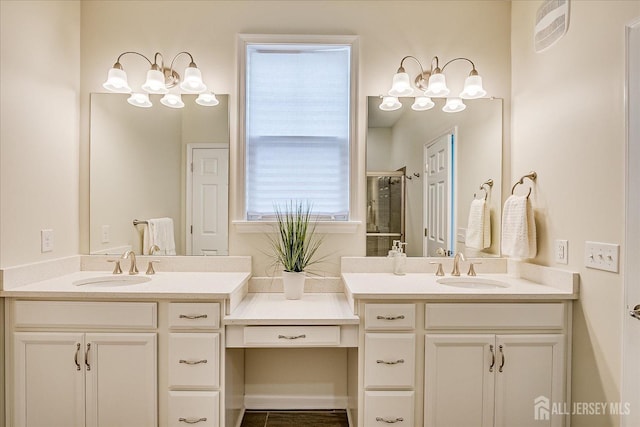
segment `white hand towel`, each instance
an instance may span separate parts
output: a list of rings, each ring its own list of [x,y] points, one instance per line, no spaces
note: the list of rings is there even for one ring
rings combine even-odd
[[[511,195],[506,201],[503,209],[502,224],[502,236],[501,243],[502,255],[516,258],[525,259],[535,257],[537,252],[536,231],[533,209],[528,197]]]
[[[466,231],[465,245],[470,248],[477,249],[484,249],[491,246],[490,210],[488,205],[484,199],[474,199],[471,204],[469,214],[468,223]]]
[[[148,220],[149,232],[149,246],[156,245],[161,249],[157,254],[166,255],[176,255],[174,233],[174,229],[173,220],[170,218],[157,218]]]
[[[151,239],[151,235],[148,223],[147,224],[143,224],[142,235],[142,254],[147,255],[149,254],[149,250],[151,246],[150,242],[152,238]]]

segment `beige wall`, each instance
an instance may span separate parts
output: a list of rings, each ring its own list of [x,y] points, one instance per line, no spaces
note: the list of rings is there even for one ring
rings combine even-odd
[[[78,222],[78,165],[80,61],[80,3],[76,1],[3,1],[0,3],[1,35],[0,84],[2,93],[0,108],[0,242],[0,266],[3,267],[78,254],[79,237]],[[54,251],[42,254],[40,250],[40,229],[52,229],[54,233]]]
[[[458,56],[471,56],[482,74],[489,94],[506,98],[510,90],[509,29],[510,3],[501,1],[481,2],[435,1],[431,2],[399,1],[364,2],[358,1],[306,1],[302,2],[278,1],[238,1],[228,2],[202,1],[156,2],[151,9],[147,1],[127,1],[125,14],[122,2],[87,1],[82,3],[82,88],[81,157],[80,170],[83,184],[81,188],[81,250],[86,253],[88,246],[88,191],[84,177],[88,176],[88,101],[90,92],[104,91],[101,86],[107,71],[120,53],[126,50],[136,50],[149,54],[160,51],[170,56],[182,50],[190,50],[202,71],[205,82],[216,92],[230,94],[231,149],[232,171],[236,160],[238,116],[237,108],[236,39],[238,33],[309,34],[354,34],[360,36],[360,70],[358,105],[359,143],[355,165],[361,173],[361,180],[354,184],[359,194],[364,194],[364,142],[366,131],[366,96],[386,92],[403,55],[413,54],[427,64],[433,55],[448,59]],[[362,225],[356,234],[338,234],[327,236],[323,250],[330,255],[330,261],[321,267],[329,275],[338,275],[339,257],[345,255],[365,255],[365,231]],[[238,233],[233,226],[230,231],[230,254],[252,255],[254,274],[260,276],[268,275],[270,259],[262,253],[267,247],[262,235]],[[128,56],[122,61],[132,85],[140,85],[147,67],[142,59]],[[451,82],[462,81],[468,69],[452,67],[448,77]],[[232,177],[230,184],[231,206],[236,198],[242,195]],[[231,218],[240,218],[242,213],[231,210]],[[418,70],[409,65],[408,71],[417,75]],[[357,206],[358,214],[362,215],[363,207]],[[453,24],[460,31],[450,31]]]
[[[604,402],[619,401],[621,359],[622,289],[622,275],[587,269],[583,265],[585,240],[620,243],[624,253],[624,166],[625,134],[624,111],[624,26],[640,15],[640,1],[571,1],[571,22],[567,35],[548,51],[538,54],[533,52],[532,29],[539,2],[517,1],[512,3],[512,175],[515,179],[530,170],[538,171],[538,179],[532,196],[537,218],[539,254],[533,262],[543,265],[553,265],[553,239],[569,239],[569,265],[564,268],[579,272],[581,277],[580,301],[575,304],[573,358],[573,401]],[[619,425],[615,416],[574,416],[572,422],[573,427]]]

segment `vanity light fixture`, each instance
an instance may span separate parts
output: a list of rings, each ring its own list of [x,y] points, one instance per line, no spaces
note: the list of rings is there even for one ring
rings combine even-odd
[[[184,108],[181,93],[194,94],[201,94],[196,101],[199,105],[208,106],[214,106],[219,103],[212,92],[206,92],[207,88],[202,79],[201,71],[197,67],[191,54],[185,51],[177,53],[171,61],[169,67],[165,67],[163,54],[156,52],[153,57],[153,61],[141,53],[133,51],[126,51],[119,55],[116,62],[108,73],[108,77],[103,86],[107,90],[117,93],[131,93],[127,101],[132,105],[147,108],[153,106],[148,94],[159,94],[164,95],[160,101],[163,105],[173,108]],[[145,81],[141,88],[144,92],[133,92],[128,83],[127,76],[120,61],[122,57],[129,54],[137,55],[147,60],[150,65]],[[184,79],[174,70],[174,62],[182,55],[188,55],[190,62],[184,72]],[[177,88],[170,91],[173,87]]]
[[[432,57],[430,68],[427,72],[418,59],[412,56],[405,56],[401,61],[400,66],[393,78],[392,86],[388,93],[389,96],[385,96],[379,108],[385,111],[392,111],[400,108],[402,104],[398,101],[398,97],[405,97],[414,96],[415,100],[412,109],[419,111],[424,111],[433,108],[435,105],[431,98],[447,98],[443,111],[448,112],[458,112],[467,108],[462,99],[476,99],[485,96],[486,92],[483,87],[481,77],[478,73],[473,62],[467,58],[463,57],[455,58],[447,62],[440,69],[438,56]],[[464,88],[458,97],[448,97],[450,91],[447,85],[444,71],[447,66],[456,61],[467,61],[472,68],[464,83]],[[411,85],[410,78],[403,66],[406,59],[411,59],[418,63],[421,72],[414,79],[415,90]]]

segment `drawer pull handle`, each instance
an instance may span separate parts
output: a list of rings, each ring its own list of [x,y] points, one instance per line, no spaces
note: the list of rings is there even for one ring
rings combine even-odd
[[[405,317],[404,315],[392,316],[386,316],[378,315],[376,318],[379,320],[391,320],[389,321],[396,320],[400,320],[405,319]]]
[[[91,343],[87,343],[85,355],[85,364],[88,372],[89,371],[91,370],[91,367],[89,361],[89,350],[90,352]]]
[[[491,364],[489,368],[489,372],[493,372],[495,364],[495,357],[494,346],[492,345],[490,345],[491,360]]]
[[[209,360],[205,359],[193,361],[190,361],[182,359],[178,361],[181,364],[194,365],[203,364],[207,364]]]
[[[400,360],[392,361],[376,360],[376,363],[379,364],[394,365],[398,364],[402,364],[405,362],[404,359],[398,359]]]
[[[208,317],[207,314],[195,315],[188,315],[180,314],[179,317],[181,319],[187,319],[191,320],[200,319],[205,319]]]
[[[202,422],[206,422],[208,418],[204,417],[203,418],[195,419],[179,418],[178,422],[183,422],[189,424],[196,424]]]
[[[297,339],[306,338],[306,334],[302,334],[293,336],[278,335],[278,339],[296,340]]]
[[[391,424],[399,422],[403,422],[405,420],[401,417],[397,417],[394,419],[389,419],[380,417],[376,417],[376,420],[377,422],[381,422]]]
[[[74,361],[78,371],[82,370],[80,364],[78,360],[78,356],[80,351],[81,345],[80,343],[77,343],[77,346],[74,358]]]
[[[501,357],[501,363],[498,370],[501,374],[503,372],[503,368],[505,364],[505,357],[503,349],[503,345],[499,345],[499,349]]]

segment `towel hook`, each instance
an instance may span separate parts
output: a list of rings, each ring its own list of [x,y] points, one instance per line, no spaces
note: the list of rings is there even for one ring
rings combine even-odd
[[[515,189],[517,185],[522,184],[524,183],[524,179],[527,178],[533,181],[537,180],[537,173],[534,171],[532,171],[528,174],[524,175],[513,185],[511,193],[513,195]],[[530,196],[532,189],[533,188],[529,187],[529,191],[526,197],[528,198]]]
[[[494,183],[493,179],[489,179],[483,183],[479,188],[485,192],[484,200],[486,201],[489,193],[494,184]],[[474,192],[474,197],[475,199],[476,195]],[[489,188],[488,189],[484,187],[486,186]]]

